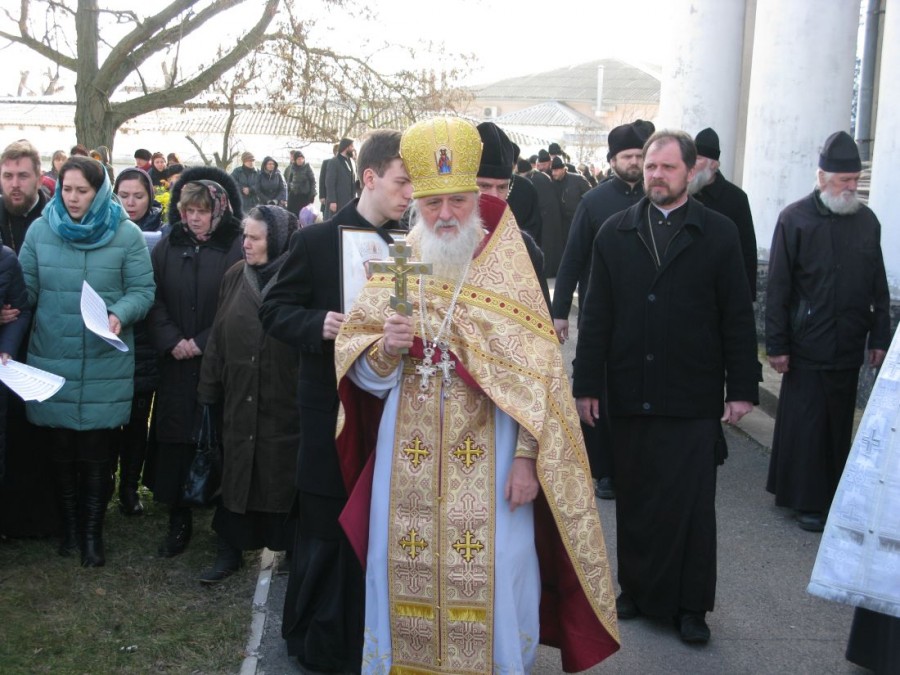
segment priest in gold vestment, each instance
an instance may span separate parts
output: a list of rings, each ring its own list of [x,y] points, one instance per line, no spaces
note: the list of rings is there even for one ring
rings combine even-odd
[[[561,648],[563,668],[570,673],[588,668],[619,649],[613,589],[581,431],[555,331],[525,243],[505,202],[489,196],[479,198],[475,179],[481,155],[481,139],[473,124],[458,118],[436,118],[412,126],[402,135],[401,156],[413,183],[414,207],[408,261],[374,273],[347,317],[336,342],[336,365],[342,404],[338,427],[338,446],[350,499],[341,521],[367,569],[363,673],[531,673],[539,641]]]

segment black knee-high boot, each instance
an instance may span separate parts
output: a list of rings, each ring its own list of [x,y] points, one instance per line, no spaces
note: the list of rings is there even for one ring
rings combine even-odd
[[[111,480],[109,462],[81,462],[81,479],[84,520],[84,536],[81,561],[83,567],[98,567],[105,565],[105,558],[102,531],[106,511]]]
[[[55,460],[53,463],[63,531],[61,540],[58,550],[59,555],[66,557],[73,555],[79,549],[78,514],[78,490],[77,467],[75,461],[67,461]]]

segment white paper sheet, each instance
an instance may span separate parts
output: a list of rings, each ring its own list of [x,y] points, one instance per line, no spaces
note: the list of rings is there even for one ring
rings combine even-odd
[[[101,338],[120,351],[125,352],[129,351],[128,346],[113,333],[109,329],[108,311],[105,302],[85,280],[83,284],[81,299],[81,312],[86,327]]]
[[[5,366],[0,365],[0,382],[5,383],[7,387],[26,401],[33,400],[41,402],[53,396],[65,384],[65,378],[27,365],[10,359]]]

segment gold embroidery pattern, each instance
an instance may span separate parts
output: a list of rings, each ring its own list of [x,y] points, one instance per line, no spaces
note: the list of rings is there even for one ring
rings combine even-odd
[[[472,532],[467,530],[464,534],[465,536],[465,541],[460,540],[454,543],[452,546],[462,557],[466,562],[470,562],[474,557],[473,551],[478,552],[482,551],[484,549],[484,545],[480,542],[473,539]]]
[[[407,455],[411,464],[417,469],[424,459],[430,458],[431,454],[427,447],[423,447],[421,439],[418,436],[413,438],[412,442],[408,446],[403,449],[403,453]]]
[[[466,436],[462,444],[458,446],[450,454],[462,462],[466,469],[470,469],[478,459],[484,456],[484,449],[475,445],[471,436]]]
[[[428,547],[427,541],[420,539],[416,530],[415,529],[411,529],[406,537],[400,539],[398,543],[402,548],[406,550],[408,555],[411,559],[415,559],[418,555],[419,551]]]
[[[411,370],[405,368],[395,437],[398,456],[406,457],[404,439],[421,439],[421,445],[432,450],[431,458],[415,467],[409,459],[392,465],[390,539],[408,537],[413,529],[429,543],[414,559],[404,547],[389,561],[392,651],[394,666],[436,673],[481,672],[484,665],[492,663],[493,603],[493,555],[489,546],[494,536],[494,409],[489,399],[455,379],[442,406],[439,393],[419,402],[417,378]],[[465,447],[482,455],[468,467],[452,452]]]

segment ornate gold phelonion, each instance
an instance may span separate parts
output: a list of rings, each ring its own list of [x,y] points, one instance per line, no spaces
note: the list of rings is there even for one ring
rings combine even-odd
[[[413,125],[403,133],[400,150],[401,156],[413,183],[413,198],[437,195],[478,191],[476,178],[481,158],[482,145],[480,136],[475,125],[465,119],[454,117],[436,117]]]

